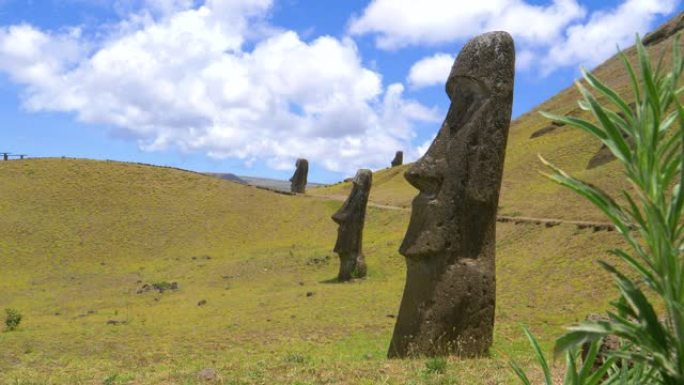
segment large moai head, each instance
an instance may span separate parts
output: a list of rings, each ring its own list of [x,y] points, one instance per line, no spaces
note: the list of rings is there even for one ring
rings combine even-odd
[[[301,158],[296,160],[296,169],[294,174],[289,180],[291,183],[291,192],[296,193],[305,193],[307,183],[308,169],[308,160]]]
[[[413,201],[411,219],[400,249],[407,261],[407,281],[388,356],[392,357],[451,354],[474,356],[484,354],[492,343],[495,301],[495,225],[507,138],[512,108],[515,52],[512,38],[505,32],[490,32],[474,38],[465,45],[456,59],[446,84],[446,92],[452,102],[446,117],[429,150],[405,172],[405,178],[420,191]]]
[[[399,166],[403,164],[403,152],[401,151],[397,151],[394,158],[391,162],[391,167],[394,167]]]
[[[334,252],[338,253],[340,260],[340,268],[338,276],[338,281],[347,281],[354,277],[363,277],[367,274],[367,269],[364,257],[362,251],[362,236],[365,219],[366,208],[372,183],[372,171],[365,169],[360,169],[352,181],[353,186],[349,196],[338,211],[332,215],[333,221],[339,225],[338,230],[338,237],[334,248]]]

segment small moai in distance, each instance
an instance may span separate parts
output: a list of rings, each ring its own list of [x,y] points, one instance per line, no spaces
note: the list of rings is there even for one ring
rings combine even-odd
[[[403,164],[403,151],[397,151],[394,158],[391,162],[391,167],[394,167],[399,166]]]
[[[448,113],[435,139],[426,153],[405,172],[405,179],[420,191],[412,203],[412,213],[406,234],[399,250],[405,256],[407,267],[406,283],[393,335],[388,353],[389,357],[456,355],[467,357],[484,355],[492,344],[495,307],[495,238],[496,216],[512,108],[515,53],[513,40],[507,32],[491,32],[476,37],[467,43],[456,58],[446,84],[446,92],[452,102]]]
[[[301,158],[296,160],[296,169],[294,174],[289,180],[291,183],[291,192],[296,193],[305,193],[307,183],[308,171],[308,160]]]
[[[348,197],[342,206],[331,218],[339,225],[338,230],[338,235],[334,250],[339,255],[340,261],[340,267],[338,275],[338,281],[348,281],[352,278],[361,278],[366,276],[367,268],[362,250],[362,237],[367,204],[372,183],[372,171],[365,169],[360,169],[352,180],[352,189]]]

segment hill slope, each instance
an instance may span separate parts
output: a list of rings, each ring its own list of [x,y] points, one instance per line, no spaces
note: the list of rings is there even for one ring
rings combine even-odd
[[[0,383],[71,383],[100,384],[108,378],[131,384],[188,384],[197,381],[196,375],[203,367],[215,367],[228,383],[312,383],[404,383],[408,379],[422,383],[426,380],[422,360],[386,361],[384,357],[396,314],[404,282],[404,261],[396,252],[408,220],[408,211],[369,209],[365,235],[365,251],[369,265],[369,278],[349,284],[329,284],[337,271],[337,259],[331,251],[337,229],[329,217],[341,203],[303,196],[286,196],[198,174],[139,165],[66,159],[36,159],[0,163],[0,308],[13,307],[26,317],[18,331],[0,334]],[[617,240],[613,234],[560,226],[544,231],[536,226],[501,224],[499,230],[497,334],[492,359],[461,361],[452,359],[449,370],[439,378],[463,378],[472,383],[509,379],[510,373],[502,369],[511,354],[524,359],[528,354],[519,326],[525,322],[543,337],[558,335],[562,326],[604,306],[611,293],[604,277],[595,275],[592,260]],[[159,292],[144,286],[177,282],[178,289]],[[581,251],[585,258],[571,258]]]
[[[494,384],[514,382],[506,364],[511,357],[530,363],[530,351],[520,328],[524,323],[547,344],[569,323],[603,309],[613,296],[610,281],[596,267],[595,258],[607,258],[605,250],[621,245],[617,234],[563,225],[552,227],[501,222],[497,228],[497,301],[495,338],[490,357],[470,360],[449,359],[445,374],[426,372],[424,359],[386,361],[385,356],[404,284],[404,260],[397,252],[408,222],[409,211],[369,207],[363,242],[370,276],[348,284],[330,283],[337,273],[337,258],[331,251],[337,231],[330,217],[348,191],[348,183],[310,190],[313,196],[287,196],[189,172],[138,165],[70,159],[37,159],[0,162],[0,308],[17,308],[25,317],[18,331],[0,333],[0,384],[200,384],[198,374],[202,368],[215,368],[223,384]],[[503,186],[501,214],[601,220],[588,205],[537,175],[537,151],[570,171],[612,191],[621,184],[614,163],[585,171],[586,164],[600,145],[578,131],[564,126],[530,140],[530,135],[549,125],[534,111],[517,119],[511,129]],[[375,203],[408,207],[415,192],[402,178],[406,166],[376,172],[371,198]],[[569,88],[537,108],[562,114],[574,109],[576,92]],[[627,86],[616,59],[612,59],[595,71],[619,90]],[[667,50],[667,41],[653,50]]]

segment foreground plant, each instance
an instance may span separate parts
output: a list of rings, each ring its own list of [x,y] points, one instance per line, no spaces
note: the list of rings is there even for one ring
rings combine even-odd
[[[638,67],[634,68],[622,52],[621,57],[631,80],[634,103],[633,110],[624,99],[590,73],[583,69],[583,77],[590,88],[577,84],[583,98],[579,103],[581,108],[592,113],[598,124],[581,119],[542,113],[545,117],[577,127],[599,139],[612,153],[622,165],[631,189],[620,192],[624,203],[620,203],[600,189],[571,176],[542,158],[542,162],[551,169],[549,178],[583,196],[604,212],[628,244],[628,248],[611,250],[629,268],[623,272],[608,262],[600,261],[600,265],[612,275],[619,290],[619,299],[611,303],[612,308],[606,321],[587,321],[569,328],[568,332],[556,341],[554,355],[565,353],[568,365],[564,384],[588,384],[609,383],[632,384],[684,384],[684,267],[682,263],[684,224],[681,217],[684,198],[681,183],[684,170],[684,108],[680,99],[684,88],[677,87],[684,68],[678,35],[674,40],[672,67],[664,72],[660,62],[656,68],[652,67],[647,52],[638,37],[636,44]],[[624,348],[606,354],[604,364],[592,376],[586,369],[597,358],[589,355],[578,372],[575,362],[575,350],[588,342],[595,349],[600,340],[609,335],[618,336]],[[527,332],[548,384],[552,384],[547,362],[534,338]],[[511,364],[523,384],[531,383],[517,364]],[[653,300],[665,310],[659,318],[654,307]],[[605,98],[606,106],[598,103],[595,93]]]

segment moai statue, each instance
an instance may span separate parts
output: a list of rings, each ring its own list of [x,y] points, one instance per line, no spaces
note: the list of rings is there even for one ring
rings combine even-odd
[[[332,215],[332,219],[339,225],[337,241],[334,248],[334,252],[338,253],[340,260],[340,268],[338,276],[339,281],[349,281],[353,276],[358,278],[366,276],[367,268],[362,250],[362,236],[365,219],[366,208],[372,181],[372,171],[365,169],[360,169],[352,180],[353,186],[350,194],[342,206],[336,213]]]
[[[399,166],[403,164],[403,152],[401,151],[397,151],[394,158],[391,162],[391,167],[394,167]]]
[[[405,172],[405,179],[420,191],[413,201],[410,222],[399,251],[406,257],[407,275],[405,288],[388,354],[389,357],[430,356],[453,354],[469,357],[485,354],[492,342],[495,306],[495,237],[496,215],[512,107],[515,53],[513,40],[507,32],[490,32],[474,38],[465,45],[454,62],[446,84],[446,92],[452,102],[448,113],[435,139],[426,153]]]
[[[305,193],[307,183],[308,167],[308,160],[300,158],[296,162],[296,169],[294,174],[289,180],[291,183],[291,192],[296,193]]]

